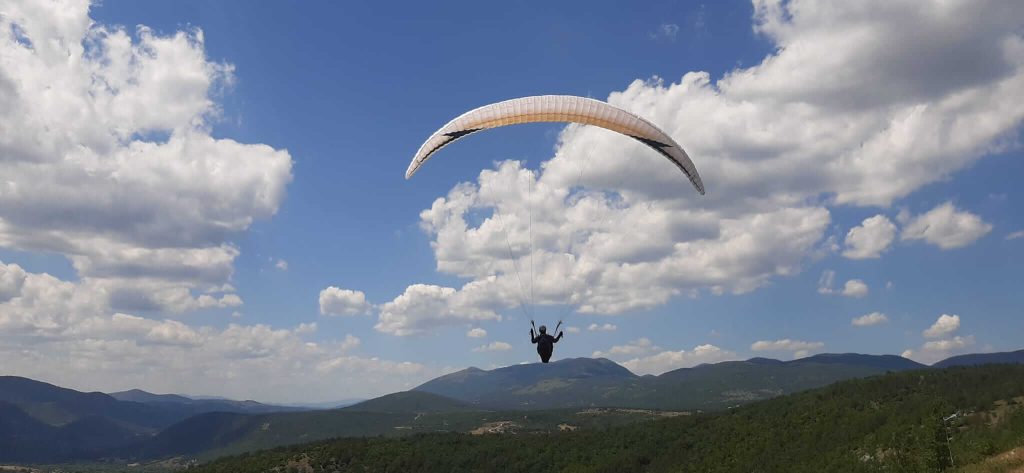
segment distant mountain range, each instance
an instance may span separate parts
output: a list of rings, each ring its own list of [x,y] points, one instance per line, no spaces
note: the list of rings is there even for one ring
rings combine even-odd
[[[954,366],[969,366],[999,363],[1024,363],[1024,350],[1017,350],[1019,351],[981,354],[971,354],[955,356],[935,363],[932,367],[942,368]]]
[[[135,390],[110,395],[98,392],[85,393],[26,378],[13,376],[0,376],[0,461],[63,461],[71,459],[91,457],[125,445],[141,442],[174,424],[201,413],[218,411],[242,413],[271,412],[293,410],[297,408],[264,405],[253,401],[195,400],[176,395],[157,395]]]
[[[787,362],[761,358],[704,365],[670,371],[658,376],[638,376],[610,360],[581,358],[560,360],[549,364],[515,365],[488,371],[470,368],[434,379],[413,389],[441,395],[486,408],[499,409],[544,409],[593,406],[683,410],[710,410],[812,388],[851,378],[928,367],[908,359],[891,355],[823,354]]]
[[[252,400],[239,401],[220,398],[207,398],[197,399],[175,394],[155,394],[136,389],[126,391],[110,393],[111,397],[121,401],[140,403],[179,413],[186,417],[207,412],[251,413],[251,414],[289,411],[308,410],[300,407],[263,404]]]
[[[823,354],[790,361],[760,358],[703,365],[670,371],[658,376],[638,376],[610,360],[581,358],[512,366],[490,370],[470,368],[434,379],[408,392],[390,394],[342,409],[312,411],[253,402],[218,399],[197,399],[174,394],[154,394],[139,390],[111,393],[84,393],[21,377],[0,376],[0,462],[32,462],[47,463],[96,458],[158,458],[176,455],[213,456],[339,436],[394,435],[441,430],[470,431],[503,410],[530,410],[534,429],[551,427],[566,411],[599,407],[685,411],[714,410],[831,384],[840,380],[929,367],[894,355]],[[1000,363],[1024,363],[1023,351],[959,356],[936,363],[935,367]],[[614,422],[633,421],[628,415]]]

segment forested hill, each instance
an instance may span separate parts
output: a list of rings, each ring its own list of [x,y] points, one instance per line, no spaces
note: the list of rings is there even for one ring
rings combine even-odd
[[[598,406],[683,410],[699,409],[712,410],[822,386],[852,378],[928,367],[908,359],[892,355],[822,354],[790,361],[784,361],[755,358],[745,361],[731,361],[674,370],[658,376],[637,376],[625,368],[607,359],[576,358],[559,360],[550,364],[535,363],[510,366],[487,371],[471,368],[437,378],[417,387],[416,391],[429,392],[485,408],[496,409],[545,409]]]
[[[948,469],[950,455],[960,464],[977,462],[985,456],[1024,444],[1024,365],[990,365],[894,373],[842,382],[826,387],[754,403],[721,413],[677,417],[609,429],[537,435],[498,434],[477,436],[453,433],[422,435],[391,439],[379,438],[345,439],[277,449],[244,456],[225,458],[197,468],[195,473],[269,471],[274,468],[316,472],[337,471],[588,471],[817,472],[827,471],[858,472],[877,471],[932,472]],[[948,451],[943,416],[960,413],[950,426],[953,438]]]
[[[997,363],[1024,363],[1024,350],[1017,350],[1019,351],[960,355],[945,359],[934,364],[933,367],[943,368],[954,366],[968,366]]]

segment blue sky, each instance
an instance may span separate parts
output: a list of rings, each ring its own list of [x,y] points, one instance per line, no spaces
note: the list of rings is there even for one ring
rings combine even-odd
[[[576,330],[557,346],[556,357],[605,355],[642,374],[753,355],[786,359],[818,352],[890,353],[929,363],[956,353],[1020,349],[1024,246],[1019,133],[1024,110],[1024,8],[1007,1],[976,9],[966,3],[868,2],[844,12],[815,2],[561,2],[557,5],[403,4],[232,2],[67,2],[62,19],[26,2],[0,7],[4,31],[0,99],[12,104],[0,119],[0,158],[9,177],[0,198],[0,256],[5,268],[0,300],[0,348],[14,373],[82,389],[113,390],[130,388],[296,402],[370,396],[406,388],[454,368],[500,366],[534,360],[525,311],[551,327],[560,316]],[[672,166],[628,139],[603,130],[548,124],[516,126],[474,135],[444,149],[409,182],[402,178],[410,158],[428,135],[463,111],[503,99],[540,94],[586,95],[637,112],[665,129],[689,151],[709,190],[699,198]],[[486,224],[496,217],[481,172],[532,196],[567,184],[559,172],[587,159],[582,188],[622,193],[621,207],[599,202],[607,230],[570,220],[584,207],[577,201],[524,203],[521,195],[500,197],[504,211],[536,218],[534,226],[504,226],[490,237],[590,237],[576,248],[538,242],[534,260],[569,251],[576,259],[570,277],[540,275],[560,262],[520,276],[560,294],[521,309],[507,257],[486,249]],[[467,182],[477,203],[464,213],[452,191]],[[654,259],[617,257],[622,251],[651,252]],[[854,325],[852,319],[875,313],[871,325]],[[434,205],[439,221],[420,215]],[[345,297],[323,299],[332,286]]]

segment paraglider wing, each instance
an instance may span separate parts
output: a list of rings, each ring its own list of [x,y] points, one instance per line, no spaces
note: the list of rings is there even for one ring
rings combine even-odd
[[[596,126],[629,136],[647,145],[675,164],[688,178],[701,195],[706,192],[694,165],[684,150],[667,134],[646,120],[629,112],[598,100],[574,96],[547,95],[513,99],[484,106],[470,111],[454,119],[429,137],[415,155],[406,172],[405,178],[410,179],[424,163],[437,151],[458,139],[481,130],[516,124],[540,122],[570,122]]]

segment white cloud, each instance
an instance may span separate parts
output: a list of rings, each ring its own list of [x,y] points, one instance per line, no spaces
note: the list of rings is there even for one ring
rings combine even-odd
[[[127,31],[91,21],[87,1],[48,3],[6,3],[0,31],[21,33],[0,36],[0,172],[5,180],[0,191],[0,246],[25,251],[43,251],[66,255],[83,282],[110,289],[108,303],[120,310],[150,309],[177,312],[240,304],[238,297],[212,301],[193,294],[202,288],[229,282],[239,250],[228,242],[255,222],[275,215],[292,175],[290,154],[261,144],[246,144],[210,135],[211,124],[218,120],[219,108],[214,99],[233,83],[233,65],[207,60],[202,30],[192,29],[162,36],[141,25],[133,38]]]
[[[984,222],[981,218],[969,212],[956,209],[951,202],[946,202],[923,214],[915,217],[904,227],[901,237],[904,240],[923,240],[945,250],[967,246],[992,231],[992,225]]]
[[[288,269],[288,262],[283,259],[278,259],[276,263],[275,264],[275,268],[281,271],[287,271]]]
[[[661,39],[672,41],[676,39],[680,28],[677,24],[669,23],[662,23],[653,33],[649,33],[649,37],[656,40]]]
[[[368,396],[409,388],[440,373],[420,363],[389,361],[355,353],[361,340],[350,334],[339,340],[328,339],[314,343],[303,339],[317,330],[316,322],[302,323],[291,329],[278,329],[264,324],[246,325],[230,323],[223,327],[188,325],[178,320],[146,318],[113,310],[107,303],[108,298],[92,283],[63,281],[50,275],[26,272],[20,289],[0,305],[0,353],[6,373],[34,378],[78,389],[107,391],[138,388],[154,391],[220,395],[248,399],[258,386],[260,399],[270,401],[312,401],[321,393],[322,400],[336,399],[340,392],[348,396]],[[11,274],[14,265],[0,264],[0,274]],[[308,376],[314,370],[337,373],[331,376]]]
[[[950,339],[935,340],[926,342],[923,346],[923,350],[929,351],[946,352],[969,347],[974,345],[974,336],[968,336],[964,337],[956,336]]]
[[[564,329],[566,333],[575,334],[581,333],[581,329],[579,327],[573,326],[568,326]]]
[[[876,325],[888,322],[888,317],[884,314],[880,312],[873,312],[852,319],[850,323],[854,326],[863,327]]]
[[[932,364],[948,357],[966,353],[971,351],[971,348],[975,346],[975,338],[971,335],[965,336],[955,336],[951,338],[927,341],[917,350],[906,349],[901,356],[926,364]]]
[[[18,264],[4,264],[0,261],[0,302],[5,302],[20,294],[24,285],[27,274]]]
[[[322,290],[319,294],[319,301],[320,313],[325,315],[348,316],[366,314],[372,309],[372,305],[367,301],[364,293],[360,291],[339,288],[334,286],[330,286]]]
[[[631,341],[624,345],[619,345],[611,347],[608,352],[594,351],[592,355],[594,358],[605,357],[609,357],[617,355],[624,355],[631,356],[644,355],[654,351],[660,350],[660,347],[654,345],[650,339],[644,337]]]
[[[831,270],[825,270],[819,279],[818,286],[818,293],[826,295],[838,294],[849,297],[865,297],[869,292],[869,288],[866,283],[859,279],[853,279],[846,281],[842,290],[838,291],[833,288],[835,277],[835,272]]]
[[[488,344],[477,347],[472,350],[474,352],[483,352],[504,351],[509,351],[512,347],[509,343],[497,341]]]
[[[736,354],[709,344],[695,346],[691,351],[682,350],[676,351],[664,351],[648,356],[634,358],[621,363],[624,367],[638,374],[660,374],[675,369],[691,367],[704,363],[713,363],[738,359]]]
[[[806,357],[813,351],[818,351],[826,345],[822,342],[812,342],[797,340],[783,339],[772,341],[756,341],[751,346],[751,350],[757,352],[793,352],[793,358],[799,358]]]
[[[1024,231],[1016,231],[1006,235],[1005,239],[1008,240],[1013,240],[1017,239],[1024,238]]]
[[[866,283],[858,279],[853,279],[846,282],[841,293],[842,295],[850,297],[864,297],[869,293],[869,289]]]
[[[973,335],[952,335],[960,329],[961,321],[958,315],[941,314],[929,328],[923,331],[922,336],[928,340],[918,349],[914,350],[908,349],[904,351],[903,356],[922,363],[931,364],[951,356],[965,353],[975,345],[975,339]]]
[[[607,323],[601,325],[593,323],[588,326],[588,331],[600,331],[609,332],[617,330],[617,326],[613,324]]]
[[[1008,3],[981,9],[968,2],[873,2],[869,9],[858,3],[836,5],[805,2],[755,2],[755,29],[772,43],[774,52],[754,67],[733,70],[717,81],[705,72],[688,73],[675,83],[638,80],[607,98],[610,103],[642,115],[680,140],[694,160],[709,190],[703,198],[686,188],[685,179],[643,145],[594,127],[570,125],[562,131],[553,157],[532,171],[507,160],[456,186],[421,213],[420,225],[432,240],[438,271],[474,282],[489,281],[473,293],[478,307],[513,309],[524,299],[535,305],[571,305],[579,312],[613,314],[660,306],[674,297],[750,292],[776,278],[795,275],[832,243],[826,233],[832,222],[829,206],[887,206],[930,183],[941,181],[986,155],[1015,145],[1011,135],[1024,117],[1024,108],[1004,98],[1024,95],[1024,44],[1019,31],[1019,9]],[[855,232],[846,249],[852,257],[880,252],[880,240],[867,238],[866,232]]]
[[[473,328],[466,333],[466,336],[470,338],[483,338],[487,336],[487,330],[480,328]]]
[[[361,340],[357,337],[351,334],[346,334],[345,339],[341,342],[339,347],[341,351],[346,352],[353,350],[357,348],[361,345]]]
[[[478,306],[473,297],[474,292],[471,288],[458,291],[454,288],[431,285],[418,284],[408,287],[404,293],[393,300],[380,306],[379,320],[375,327],[378,331],[399,336],[406,336],[425,332],[437,326],[486,320],[500,320],[500,316],[492,310]]]
[[[956,315],[941,314],[938,318],[935,323],[923,332],[923,336],[927,338],[940,338],[951,334],[960,328],[960,317]]]
[[[846,236],[845,242],[846,248],[843,252],[843,256],[852,259],[859,259],[878,258],[891,244],[895,238],[897,230],[896,226],[884,215],[879,214],[864,220],[861,225],[850,229]]]

